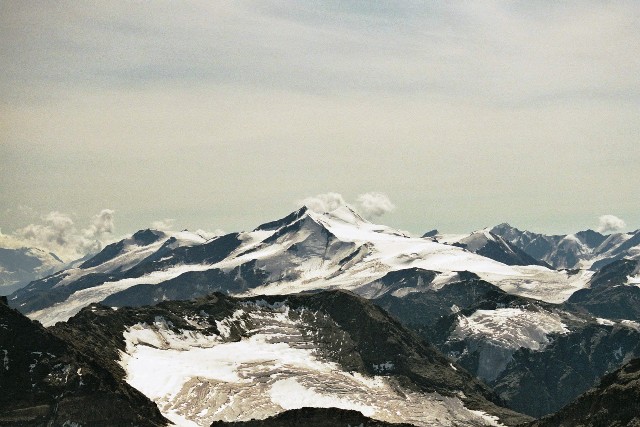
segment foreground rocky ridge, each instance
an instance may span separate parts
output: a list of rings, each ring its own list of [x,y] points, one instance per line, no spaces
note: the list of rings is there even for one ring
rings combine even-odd
[[[163,426],[167,422],[153,403],[142,394],[124,382],[122,377],[83,352],[70,342],[62,339],[7,306],[5,300],[0,305],[0,356],[2,360],[0,371],[0,425],[9,427],[30,426],[66,426],[73,425],[96,426]]]
[[[256,420],[232,422],[218,421],[212,423],[210,427],[298,427],[303,426],[326,427],[337,427],[341,426],[348,427],[352,426],[369,427],[412,427],[412,424],[398,423],[390,423],[378,420],[374,420],[364,416],[359,411],[348,410],[333,408],[320,408],[306,407],[304,408],[286,411],[274,416],[261,420]]]
[[[306,360],[315,360],[313,369],[300,367],[295,360],[282,365],[263,359],[239,360],[236,371],[251,387],[247,392],[241,383],[229,390],[224,381],[201,380],[199,385],[186,382],[172,391],[170,400],[156,394],[156,401],[167,417],[185,417],[200,424],[211,419],[236,420],[238,411],[203,411],[218,398],[205,392],[212,390],[225,395],[221,404],[237,401],[232,396],[250,392],[255,400],[241,413],[245,420],[277,414],[289,405],[296,405],[295,393],[304,395],[311,385],[316,400],[323,406],[344,405],[339,390],[350,390],[347,394],[349,405],[354,403],[371,417],[382,420],[399,420],[418,425],[492,425],[499,419],[504,425],[514,425],[525,421],[527,417],[498,406],[499,400],[488,388],[403,327],[382,310],[366,300],[344,291],[333,291],[307,295],[272,296],[238,299],[216,294],[199,300],[166,302],[154,306],[135,309],[123,308],[116,311],[97,305],[90,306],[66,323],[57,324],[52,330],[58,336],[77,343],[83,350],[113,370],[127,370],[127,359],[122,353],[144,356],[149,351],[158,354],[163,341],[154,341],[148,334],[161,334],[164,340],[175,340],[185,351],[188,337],[197,341],[199,351],[250,342],[286,346],[280,354],[311,350]],[[189,394],[191,409],[186,410],[174,401]],[[256,382],[251,378],[266,369],[271,375]],[[275,392],[286,386],[290,391],[283,396]],[[194,394],[205,398],[199,405],[194,402]],[[122,337],[135,335],[139,338],[127,341]],[[159,351],[138,345],[155,345]],[[258,346],[256,351],[265,351],[265,346]],[[321,382],[314,380],[320,374]]]
[[[598,427],[602,426],[613,427],[640,427],[640,359],[634,359],[626,364],[621,368],[603,377],[598,385],[555,414],[533,422],[528,426],[533,427]]]

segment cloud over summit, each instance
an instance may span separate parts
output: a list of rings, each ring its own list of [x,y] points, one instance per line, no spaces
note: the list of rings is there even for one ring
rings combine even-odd
[[[395,205],[391,201],[387,195],[377,192],[371,192],[360,194],[356,199],[356,203],[348,203],[341,194],[333,192],[329,192],[314,196],[308,197],[297,202],[296,206],[306,206],[313,211],[320,213],[330,212],[342,206],[348,206],[355,210],[367,219],[375,219],[395,209]]]

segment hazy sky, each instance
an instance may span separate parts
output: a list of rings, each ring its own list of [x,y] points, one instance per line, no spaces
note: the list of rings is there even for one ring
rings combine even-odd
[[[626,229],[640,229],[640,1],[480,1],[396,2],[360,1],[278,2],[170,1],[48,2],[0,0],[0,230],[6,234],[43,221],[52,211],[69,216],[81,230],[109,210],[116,232],[125,233],[149,226],[154,221],[172,219],[174,228],[239,231],[293,211],[297,200],[333,191],[354,205],[362,193],[385,193],[396,207],[378,221],[417,233],[435,228],[450,232],[464,232],[503,222],[541,232],[568,232],[597,226],[600,215],[612,214],[626,221]]]

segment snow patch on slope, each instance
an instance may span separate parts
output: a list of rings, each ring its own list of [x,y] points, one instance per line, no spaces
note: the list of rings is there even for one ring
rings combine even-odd
[[[450,340],[467,340],[469,352],[479,351],[479,357],[477,375],[488,381],[493,381],[507,366],[511,360],[512,355],[518,348],[526,348],[534,350],[542,350],[550,341],[548,335],[553,334],[563,334],[569,331],[558,314],[544,311],[530,310],[519,308],[501,308],[494,310],[477,310],[470,316],[459,315],[457,325],[451,336]]]
[[[539,350],[549,343],[548,335],[552,333],[559,333],[563,334],[569,331],[558,314],[542,311],[536,311],[517,308],[501,308],[494,310],[478,310],[468,317],[461,315],[458,319],[458,324],[452,336],[461,338],[476,337],[498,344],[503,347],[515,349],[523,347],[535,350]]]

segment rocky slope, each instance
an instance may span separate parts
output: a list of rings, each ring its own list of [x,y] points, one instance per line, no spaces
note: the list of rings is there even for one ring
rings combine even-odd
[[[614,319],[624,319],[636,321],[640,321],[640,288],[637,283],[640,266],[640,260],[621,259],[608,264],[595,274],[588,283],[587,287],[576,292],[567,300],[565,306],[571,309],[583,311],[599,317]]]
[[[598,385],[584,394],[555,414],[536,421],[528,425],[531,427],[597,427],[603,426],[612,427],[640,427],[640,359],[635,359],[630,361],[618,370],[603,377]]]
[[[122,381],[122,376],[110,370],[94,359],[85,355],[72,344],[55,336],[37,323],[30,320],[11,308],[3,300],[0,304],[0,392],[0,425],[9,427],[30,426],[69,426],[73,425],[100,426],[157,426],[166,425],[166,421],[152,402],[139,392]]]
[[[156,402],[163,414],[176,423],[206,425],[214,421],[247,421],[253,418],[262,419],[289,410],[312,406],[355,410],[374,420],[428,426],[447,425],[462,426],[497,425],[498,420],[508,426],[525,421],[526,417],[496,405],[500,400],[487,388],[369,301],[343,291],[312,294],[252,297],[238,299],[219,294],[192,301],[164,302],[152,307],[112,309],[93,304],[65,323],[60,323],[51,329],[59,337],[79,343],[83,350],[112,370],[125,370],[127,382]]]
[[[537,417],[554,412],[594,385],[601,376],[617,368],[631,358],[640,356],[640,324],[631,321],[596,318],[583,311],[571,311],[565,306],[551,304],[508,294],[493,285],[471,277],[466,280],[445,285],[441,290],[415,293],[402,298],[386,296],[375,301],[407,325],[418,332],[465,368],[492,386],[510,408]]]

